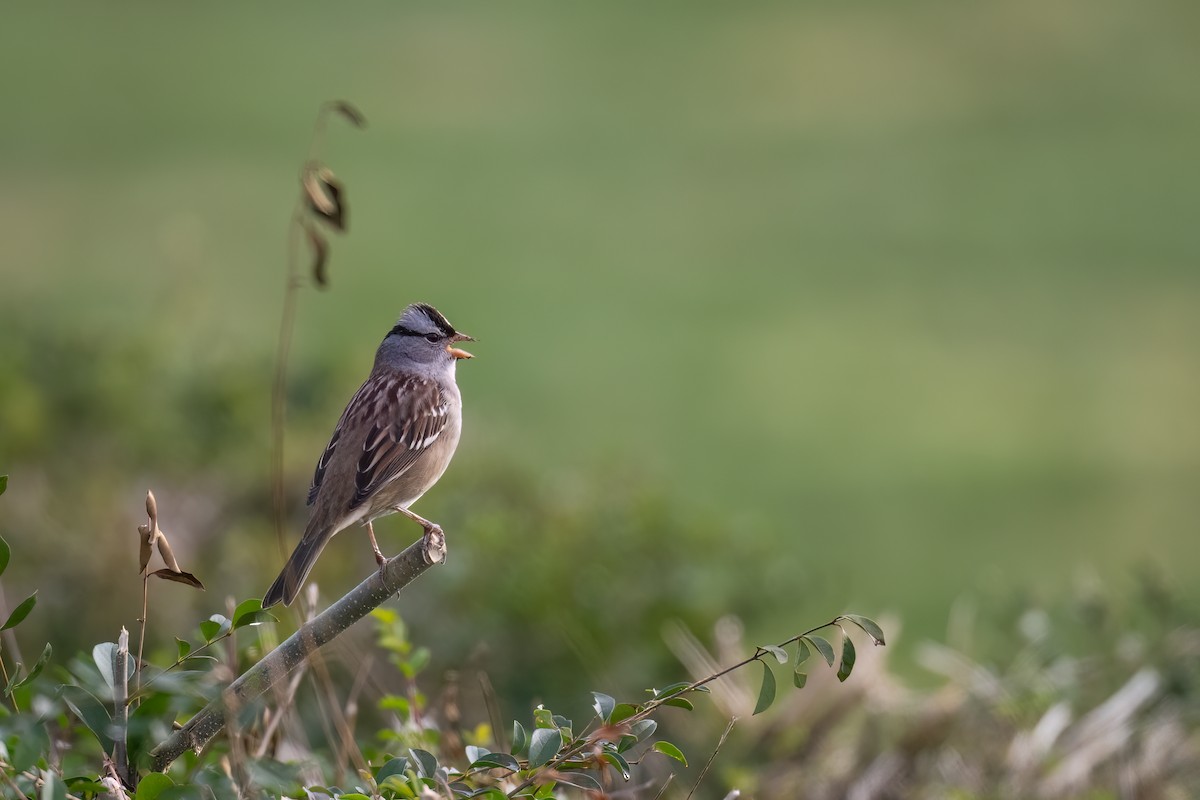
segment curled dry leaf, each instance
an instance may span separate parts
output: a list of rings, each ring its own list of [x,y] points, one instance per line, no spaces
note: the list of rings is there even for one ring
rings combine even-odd
[[[181,571],[179,565],[174,556],[166,536],[161,530],[155,530],[158,550],[163,560],[172,571],[177,572]]]
[[[150,518],[150,523],[152,527],[155,526],[158,514],[157,509],[156,499],[152,491],[148,490],[146,500],[146,507],[147,513]]]
[[[324,193],[332,203],[332,210],[328,213],[321,214],[329,223],[333,227],[340,232],[345,232],[347,228],[347,211],[344,196],[344,189],[343,185],[328,168],[322,167],[317,174],[317,178]]]
[[[164,568],[149,574],[163,579],[188,585],[203,591],[205,588],[201,581],[191,574],[186,572]]]
[[[347,101],[335,101],[332,105],[333,109],[358,128],[364,128],[367,123],[364,115],[357,108]]]
[[[302,174],[302,187],[311,209],[318,214],[326,216],[335,212],[335,204],[323,187],[323,183],[318,174],[322,168],[314,162],[306,165]]]
[[[329,250],[327,241],[314,226],[306,222],[304,226],[313,255],[312,272],[313,278],[318,287],[323,288],[328,287],[328,278],[327,267]]]
[[[149,525],[138,525],[139,541],[139,573],[144,573],[152,555],[153,549],[153,540],[156,538]]]

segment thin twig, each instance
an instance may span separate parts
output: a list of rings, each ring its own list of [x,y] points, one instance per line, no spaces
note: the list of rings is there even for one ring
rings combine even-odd
[[[508,745],[507,731],[502,729],[503,724],[494,687],[486,671],[480,670],[477,675],[488,713],[495,741],[502,751],[508,752]]]
[[[10,682],[9,675],[2,656],[2,648],[0,648],[0,674],[3,678],[6,687]],[[20,713],[15,694],[15,692],[9,694],[9,698],[14,711],[15,713]]]
[[[315,651],[310,660],[317,685],[318,695],[323,689],[329,706],[329,715],[340,742],[340,750],[336,747],[336,743],[331,741],[335,746],[335,751],[340,753],[336,761],[337,774],[341,774],[345,767],[346,760],[352,760],[356,769],[367,769],[369,766],[359,749],[353,733],[346,719],[324,657],[321,653]]]
[[[143,598],[142,613],[139,620],[140,626],[138,654],[135,664],[135,688],[134,697],[140,706],[140,699],[144,642],[147,625],[148,607],[148,596],[149,574],[143,574]]]
[[[282,702],[278,703],[277,707],[271,715],[255,753],[255,758],[261,759],[265,756],[275,732],[279,725],[286,715],[285,709],[291,708],[298,689],[306,673],[306,664],[301,664],[294,673],[288,685]]]
[[[372,575],[300,629],[237,679],[215,700],[199,712],[180,729],[154,748],[151,754],[151,770],[164,771],[172,762],[189,749],[202,747],[225,725],[226,708],[243,707],[268,691],[319,648],[331,641],[364,616],[401,590],[435,564],[444,561],[446,553],[445,538],[436,534],[420,539],[400,554],[386,562],[382,572],[373,571]]]
[[[715,758],[725,742],[729,734],[738,718],[732,716],[712,753],[702,769],[696,781],[691,790],[688,794],[686,800],[690,800],[697,789],[705,777]]]
[[[284,436],[286,413],[287,370],[294,329],[297,295],[301,285],[299,262],[299,246],[304,234],[306,203],[303,192],[299,192],[288,224],[283,305],[281,315],[271,402],[271,430],[272,434],[271,467],[273,512],[277,540],[281,557],[286,559],[284,467]],[[328,117],[346,108],[348,104],[332,101],[321,104],[315,119],[305,166],[306,170],[315,162],[324,145]],[[362,126],[361,116],[354,112],[354,124]]]
[[[272,389],[271,411],[272,433],[272,494],[275,528],[281,557],[286,559],[287,554],[285,531],[284,454],[284,436],[286,409],[287,368],[294,326],[296,295],[300,285],[298,274],[298,244],[303,221],[303,207],[299,198],[289,222],[286,264],[285,288],[278,340],[275,371]]]

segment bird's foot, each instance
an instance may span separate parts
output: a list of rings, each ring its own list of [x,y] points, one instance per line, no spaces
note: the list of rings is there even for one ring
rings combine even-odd
[[[424,529],[422,540],[423,553],[426,561],[431,564],[445,563],[447,551],[445,534],[441,526],[430,522]]]

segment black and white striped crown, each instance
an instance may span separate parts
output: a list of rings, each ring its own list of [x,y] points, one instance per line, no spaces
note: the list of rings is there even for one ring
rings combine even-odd
[[[447,319],[433,306],[423,303],[417,303],[408,306],[401,315],[397,323],[390,331],[388,335],[419,336],[424,336],[431,333],[438,333],[445,337],[452,337],[457,333]]]

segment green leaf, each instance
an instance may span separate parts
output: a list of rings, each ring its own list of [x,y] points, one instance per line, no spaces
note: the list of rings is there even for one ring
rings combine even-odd
[[[235,626],[244,614],[262,610],[261,600],[256,598],[251,598],[238,604],[234,611],[232,619]]]
[[[397,695],[385,695],[378,703],[378,707],[382,710],[388,710],[396,712],[399,716],[407,718],[410,714],[411,704],[407,698]]]
[[[259,610],[246,613],[232,625],[233,629],[237,629],[260,625],[267,622],[277,622],[278,620],[270,611],[264,610]]]
[[[519,771],[520,765],[516,758],[508,754],[502,753],[492,753],[488,752],[477,757],[468,767],[469,770],[494,768],[500,768],[515,772]]]
[[[231,629],[231,621],[221,614],[214,614],[208,620],[202,621],[199,625],[199,629],[206,642],[211,642]]]
[[[3,475],[0,475],[0,495],[4,494],[6,490],[9,476],[7,474]]]
[[[807,674],[797,669],[793,674],[793,682],[796,688],[804,688],[807,680]]]
[[[657,699],[680,692],[684,689],[691,687],[692,683],[685,681],[681,681],[669,685],[660,689],[649,689],[646,691],[652,694],[653,699]],[[700,686],[692,689],[690,691],[707,693],[711,690],[706,686]]]
[[[680,762],[686,767],[687,763],[686,758],[680,749],[675,745],[666,741],[658,741],[653,746],[653,750],[663,754]]]
[[[773,673],[768,665],[762,661],[764,671],[758,699],[753,714],[756,715],[770,707],[774,700],[776,691],[776,682]]]
[[[843,682],[848,678],[851,673],[855,663],[856,657],[855,647],[850,637],[844,634],[842,645],[842,659],[837,674],[838,679]]]
[[[391,759],[379,768],[375,776],[376,783],[380,784],[390,776],[397,775],[403,777],[404,774],[408,767],[409,761],[408,757],[400,756]]]
[[[601,757],[608,762],[619,771],[623,778],[627,781],[631,778],[630,764],[619,754],[611,751],[604,751]]]
[[[134,800],[155,800],[165,790],[175,785],[173,780],[164,773],[150,772],[139,781]]]
[[[788,663],[789,657],[788,653],[781,647],[773,645],[761,645],[758,649],[773,654],[776,658],[779,664],[784,664]]]
[[[584,772],[559,770],[557,777],[558,781],[578,788],[584,789],[590,792],[603,792],[603,788],[599,782],[589,774]]]
[[[414,748],[410,748],[409,753],[413,762],[418,768],[418,773],[420,777],[429,778],[435,778],[438,767],[438,763],[437,759],[433,754],[421,749]]]
[[[7,620],[0,628],[0,631],[12,628],[19,624],[27,617],[36,604],[36,589],[35,592],[24,600],[12,611]]]
[[[96,737],[100,743],[103,750],[111,753],[113,746],[110,732],[111,722],[110,716],[104,705],[92,694],[80,686],[68,685],[62,687],[62,697],[75,714]]]
[[[11,552],[9,545],[1,536],[0,538],[0,575],[2,575],[6,569],[10,560]]]
[[[884,634],[879,625],[869,618],[859,615],[850,614],[840,617],[852,622],[863,630],[871,639],[875,646],[881,646],[885,645]]]
[[[806,661],[811,655],[811,651],[807,643],[801,638],[797,643],[796,667],[798,667]]]
[[[610,722],[614,724],[618,723],[638,713],[638,707],[625,703],[618,703],[615,707],[610,716]]]
[[[240,603],[235,609],[232,620],[232,628],[237,629],[248,626],[261,624],[268,621],[278,621],[276,617],[268,611],[262,610],[261,600],[257,598],[251,598]]]
[[[551,711],[540,705],[534,710],[534,728],[553,728],[557,727],[553,720],[553,715]]]
[[[683,708],[687,710],[694,710],[694,706],[688,699],[681,697],[672,697],[663,701],[663,705]]]
[[[832,645],[825,639],[819,636],[804,636],[825,659],[828,665],[832,667],[836,659]]]
[[[606,694],[597,692],[591,692],[594,699],[593,704],[601,721],[605,723],[609,722],[613,711],[616,706],[616,702],[614,698]]]
[[[529,742],[529,738],[525,729],[519,721],[514,720],[513,724],[513,728],[511,753],[515,755],[520,755],[526,753]]]
[[[33,681],[42,671],[48,662],[52,654],[53,650],[51,644],[47,643],[41,655],[28,675],[18,683],[14,688],[19,688],[27,685]]]
[[[632,725],[629,732],[639,740],[641,740],[653,734],[657,728],[657,722],[652,719],[643,719]]]
[[[114,689],[114,656],[117,646],[115,642],[104,642],[94,645],[92,652],[93,660],[110,691]]]
[[[371,800],[371,798],[364,794],[360,793],[347,793],[338,795],[338,800]]]
[[[531,768],[539,767],[547,763],[556,756],[563,743],[562,734],[555,728],[538,728],[532,732],[529,749],[529,763]]]
[[[190,643],[180,638],[176,637],[178,656],[177,660],[181,660],[187,656],[192,650]]]
[[[414,678],[417,674],[427,666],[431,659],[431,651],[425,647],[417,647],[412,653],[407,661],[401,664],[401,668],[406,677],[410,679]]]

